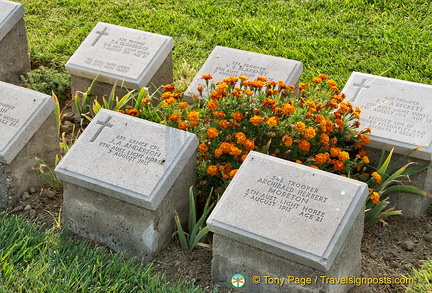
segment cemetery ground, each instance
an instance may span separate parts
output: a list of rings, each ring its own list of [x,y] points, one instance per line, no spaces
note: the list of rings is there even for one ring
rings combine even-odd
[[[406,218],[402,216],[394,216],[387,219],[387,224],[378,223],[364,233],[361,252],[362,256],[362,277],[378,278],[380,277],[399,278],[403,276],[409,276],[412,268],[418,269],[422,263],[422,260],[432,259],[432,208],[430,208],[425,215],[419,218]],[[201,249],[190,252],[182,251],[177,240],[174,236],[172,242],[157,257],[154,261],[156,271],[164,274],[168,282],[174,283],[178,281],[189,282],[203,289],[207,292],[211,292],[214,288],[211,283],[211,264],[212,254],[210,250]],[[47,187],[36,187],[24,194],[18,206],[9,213],[22,216],[47,230],[52,229],[59,231],[63,228],[61,223],[62,215],[62,194]],[[392,284],[393,285],[363,285],[353,289],[351,293],[366,292],[405,292],[404,286]],[[62,129],[70,134],[72,118],[66,111],[62,123]],[[70,239],[81,241],[80,237],[72,235]],[[93,242],[94,247],[99,245]],[[219,288],[219,292],[225,292]]]

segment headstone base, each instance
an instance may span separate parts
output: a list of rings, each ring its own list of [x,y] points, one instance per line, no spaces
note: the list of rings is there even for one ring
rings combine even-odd
[[[30,187],[45,186],[46,182],[39,172],[38,168],[38,164],[34,157],[42,158],[50,167],[54,167],[55,155],[59,153],[58,138],[57,133],[55,112],[53,111],[20,151],[10,164],[0,163],[0,196],[0,206],[9,209],[13,208],[17,203],[23,192],[27,191]]]
[[[189,187],[195,183],[196,173],[196,154],[193,154],[164,199],[155,211],[149,210],[80,186],[64,182],[63,211],[63,219],[73,232],[81,236],[106,245],[115,251],[120,251],[131,257],[142,257],[147,264],[171,241],[175,226],[173,215],[175,209],[178,213],[183,224],[185,223],[188,215],[189,207]]]
[[[164,85],[173,83],[173,71],[172,50],[165,59],[160,68],[156,72],[146,86],[149,88],[149,93],[150,95],[156,92],[160,87]],[[93,80],[83,77],[75,75],[71,75],[72,89],[72,96],[74,96],[76,92],[85,92],[92,84]],[[101,103],[101,97],[106,96],[104,97],[108,98],[113,88],[113,84],[103,82],[96,80],[93,87],[92,94],[95,98],[96,96]],[[137,90],[134,92],[139,92],[140,88],[134,88],[122,87],[122,81],[119,80],[117,83],[116,92],[116,96],[121,97],[125,96],[128,92],[134,89]]]
[[[21,81],[20,76],[30,72],[30,62],[28,50],[28,45],[25,24],[22,18],[5,36],[0,42],[0,50],[2,56],[0,58],[0,80],[5,82],[17,84]]]
[[[394,207],[398,210],[402,210],[402,215],[412,218],[422,216],[429,208],[432,202],[432,198],[415,194],[405,193],[398,193],[390,196],[389,201],[390,202],[389,207]],[[417,174],[409,176],[410,182],[405,182],[405,184],[414,186],[429,193],[432,193],[432,166],[431,161],[411,157],[407,157],[397,166],[400,168],[409,163],[414,163],[413,166],[430,165],[427,169]],[[375,166],[379,159],[381,154],[381,150],[368,147],[366,150],[371,161]],[[402,155],[393,153],[391,162],[398,162],[404,156]]]
[[[364,213],[360,212],[347,236],[343,245],[329,271],[322,271],[290,260],[285,258],[220,235],[214,234],[213,241],[212,278],[213,282],[227,288],[232,288],[230,281],[232,276],[237,273],[246,277],[245,285],[235,291],[250,292],[294,292],[303,293],[346,292],[355,285],[352,278],[361,277],[361,239],[363,235],[364,219]],[[266,276],[273,278],[284,278],[283,284],[271,282]],[[345,284],[334,284],[335,281],[345,282],[342,280],[346,280]],[[309,280],[311,284],[299,284],[303,281]],[[259,283],[253,277],[257,275],[260,279]],[[319,234],[315,240],[319,242]],[[296,285],[295,278],[299,278]]]

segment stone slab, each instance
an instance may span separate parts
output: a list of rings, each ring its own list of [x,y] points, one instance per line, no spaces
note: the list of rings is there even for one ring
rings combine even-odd
[[[353,72],[346,84],[343,90],[347,97],[347,101],[351,101],[354,105],[359,107],[362,111],[360,121],[362,127],[369,127],[373,130],[370,136],[371,142],[368,146],[373,148],[380,149],[386,147],[390,149],[394,147],[396,152],[400,154],[407,154],[412,148],[422,145],[426,146],[414,152],[411,156],[419,159],[431,161],[432,151],[432,110],[431,102],[432,92],[432,85],[428,85],[357,72]]]
[[[27,89],[2,82],[0,82],[0,205],[10,208],[14,206],[23,192],[27,190],[31,187],[39,186],[46,183],[37,170],[38,164],[34,158],[37,157],[45,161],[49,166],[53,166],[55,157],[59,152],[58,135],[55,112],[55,104],[53,99],[47,95]]]
[[[53,111],[55,107],[55,103],[51,96],[34,91],[2,82],[0,82],[0,163],[9,164],[14,159],[21,149],[29,140]]]
[[[282,80],[288,85],[297,85],[303,69],[302,63],[298,61],[283,58],[220,46],[216,46],[207,59],[191,83],[184,96],[191,98],[193,94],[198,94],[197,86],[205,86],[205,81],[200,78],[205,74],[211,74],[214,82],[220,82],[224,78],[232,76],[237,77],[244,74],[248,79],[253,80],[259,76],[263,76],[270,80],[277,81]]]
[[[368,186],[364,183],[259,153],[251,151],[208,219],[207,223],[211,231],[215,233],[266,251],[301,264],[325,271],[329,270],[347,235],[359,213],[363,213],[365,199],[368,193]]]
[[[159,68],[172,51],[174,45],[174,41],[171,37],[105,23],[99,22],[90,33],[69,60],[66,64],[66,68],[72,76],[82,77],[91,80],[97,78],[98,81],[112,85],[117,81],[118,86],[123,83],[126,87],[133,89],[138,89],[147,86],[148,84]]]
[[[25,74],[30,71],[30,60],[28,50],[28,46],[26,30],[23,16],[25,12],[23,7],[21,4],[9,1],[0,0],[0,76],[0,80],[10,83],[19,83],[21,80],[20,76]]]
[[[195,153],[198,141],[194,134],[109,110],[101,109],[71,149],[60,162],[55,171],[65,181],[150,210],[155,210],[159,205],[181,172],[191,156]]]
[[[24,8],[22,4],[10,1],[0,0],[0,42],[10,31],[23,17],[25,12]]]

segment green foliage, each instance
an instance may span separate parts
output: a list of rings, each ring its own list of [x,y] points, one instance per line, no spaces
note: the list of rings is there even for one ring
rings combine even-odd
[[[174,79],[181,79],[184,62],[193,71],[199,69],[213,48],[219,45],[302,61],[305,65],[304,81],[319,73],[326,73],[344,84],[353,70],[378,75],[384,73],[389,77],[430,84],[432,79],[432,44],[430,37],[432,22],[432,7],[428,0],[396,0],[392,1],[376,0],[319,0],[313,1],[295,0],[285,1],[217,0],[152,1],[148,0],[114,1],[103,0],[93,1],[72,0],[66,1],[18,0],[26,8],[26,23],[32,59],[42,64],[54,64],[64,65],[98,21],[105,22],[173,37],[176,45],[174,52]],[[50,21],[40,21],[48,16]]]
[[[419,269],[410,269],[410,273],[407,279],[412,282],[407,283],[405,287],[405,293],[412,293],[417,292],[421,293],[426,292],[432,292],[432,260],[424,260]]]
[[[42,66],[31,71],[25,76],[21,77],[25,87],[32,89],[36,91],[50,95],[53,92],[57,94],[62,101],[70,97],[70,75],[63,70],[58,70]]]
[[[390,165],[393,153],[393,148],[389,153],[387,157],[385,157],[385,151],[383,148],[379,162],[376,168],[377,171],[372,173],[370,178],[367,182],[370,189],[370,194],[366,202],[365,219],[365,230],[374,224],[392,215],[398,215],[402,213],[402,211],[386,207],[389,205],[388,196],[392,194],[401,193],[406,193],[417,194],[423,196],[431,196],[430,194],[415,187],[410,185],[405,185],[404,182],[408,181],[410,175],[416,174],[428,168],[428,166],[411,166],[411,164],[407,164],[400,168],[397,167],[403,159],[417,149],[414,149],[398,161]]]
[[[195,198],[193,192],[193,188],[191,185],[189,192],[189,233],[186,233],[182,227],[180,219],[176,210],[174,213],[174,219],[176,224],[177,230],[176,232],[178,236],[181,246],[182,250],[187,250],[191,251],[197,247],[205,247],[209,248],[209,246],[201,241],[205,241],[205,240],[209,231],[208,227],[205,224],[207,217],[213,208],[215,201],[210,206],[211,193],[207,198],[202,214],[199,220],[197,222],[196,217],[197,211],[195,203]]]
[[[36,157],[35,159],[39,164],[39,171],[41,175],[50,186],[56,191],[62,191],[63,187],[63,183],[57,176],[53,169],[46,163],[41,159]],[[60,160],[59,155],[56,155],[55,160],[55,165],[56,167]]]
[[[68,231],[64,230],[60,233],[55,233],[51,230],[45,232],[37,228],[35,224],[24,221],[23,219],[0,214],[0,292],[119,292],[123,293],[136,292],[200,292],[202,291],[186,283],[169,284],[160,274],[155,273],[152,265],[144,266],[136,259],[125,258],[121,253],[114,254],[101,247],[95,247],[86,241],[71,241]]]

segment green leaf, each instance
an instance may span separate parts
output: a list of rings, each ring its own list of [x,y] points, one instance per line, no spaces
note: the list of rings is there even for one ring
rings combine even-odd
[[[176,225],[177,229],[177,233],[179,237],[179,239],[181,246],[182,250],[188,250],[188,242],[184,231],[181,225],[181,222],[178,215],[177,211],[174,211],[174,218]]]
[[[191,251],[197,246],[200,241],[206,237],[209,232],[209,228],[207,226],[203,228],[202,228],[196,236],[190,246],[189,249]]]
[[[431,197],[431,195],[424,191],[414,186],[408,185],[404,185],[400,184],[402,185],[397,185],[391,186],[385,189],[381,196],[387,196],[392,194],[401,193],[408,193],[417,194],[419,195]]]
[[[390,162],[394,149],[394,147],[390,152],[386,159],[379,169],[378,168],[378,173],[382,176],[384,177],[384,174],[386,174],[388,166]],[[382,154],[383,156],[383,153]]]

